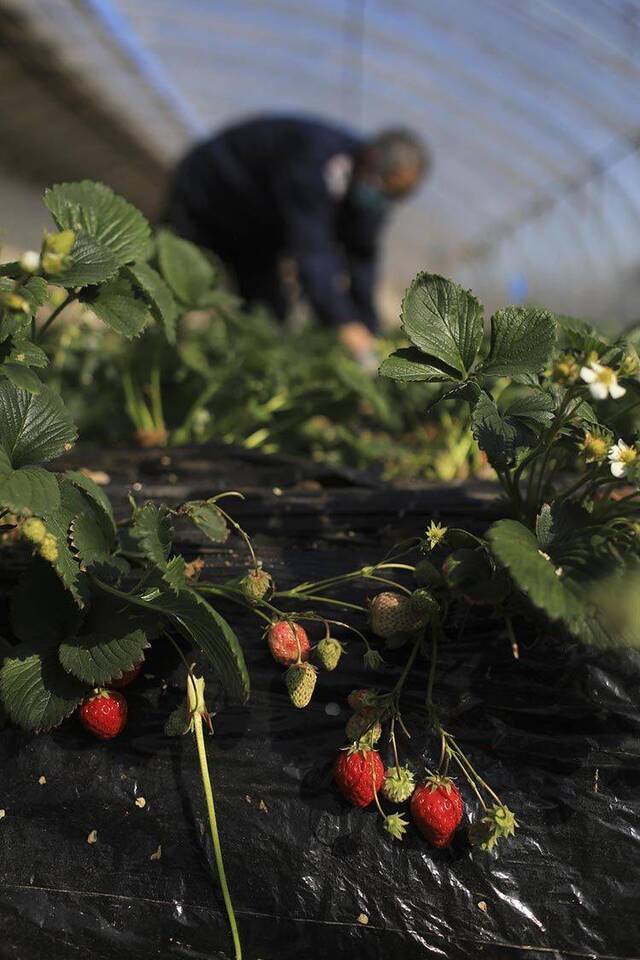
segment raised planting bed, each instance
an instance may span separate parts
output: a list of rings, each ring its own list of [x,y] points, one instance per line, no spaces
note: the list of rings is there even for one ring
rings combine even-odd
[[[344,740],[347,694],[372,682],[357,642],[350,643],[337,671],[322,675],[308,709],[295,711],[254,616],[223,607],[240,638],[253,684],[246,706],[227,706],[214,720],[208,748],[227,872],[246,958],[353,957],[541,958],[550,956],[633,957],[640,941],[632,867],[640,855],[638,831],[640,661],[634,652],[603,655],[577,645],[559,648],[553,637],[522,642],[515,660],[500,623],[474,611],[463,640],[452,640],[441,653],[437,690],[472,761],[516,813],[520,828],[498,858],[471,849],[462,830],[444,851],[428,846],[414,830],[399,844],[384,832],[374,811],[351,808],[335,791],[330,770]],[[73,716],[51,733],[33,736],[9,727],[0,734],[2,769],[0,840],[3,956],[24,960],[76,958],[233,957],[207,829],[195,754],[188,738],[170,739],[162,732],[167,715],[183,700],[184,673],[166,642],[155,641],[140,679],[128,690],[129,723],[118,739],[103,744],[91,738]],[[479,530],[499,516],[500,505],[491,488],[394,489],[311,465],[218,448],[170,451],[119,451],[85,459],[77,452],[68,467],[89,466],[112,477],[107,489],[121,513],[128,488],[141,484],[135,496],[179,501],[226,488],[242,489],[248,498],[233,511],[254,539],[254,547],[281,589],[375,562],[411,528],[436,516],[446,524],[466,523]],[[246,554],[237,540],[216,547],[194,532],[179,532],[174,547],[188,559],[204,556],[204,578],[221,581],[246,570]],[[412,735],[405,752],[415,765],[436,766],[439,744],[411,714],[424,700],[425,664],[410,677],[403,717]],[[3,552],[2,575],[5,589],[25,560],[25,552],[17,547]],[[377,676],[394,678],[405,653],[399,649]],[[365,585],[348,591],[350,599],[364,598],[373,591]],[[470,791],[461,785],[471,815],[477,806]],[[366,631],[365,618],[354,613],[349,621]],[[215,679],[206,672],[213,709]]]

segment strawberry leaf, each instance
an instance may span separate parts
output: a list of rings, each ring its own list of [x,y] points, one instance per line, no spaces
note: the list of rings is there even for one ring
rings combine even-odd
[[[0,446],[5,452],[13,468],[45,462],[62,454],[68,446],[76,440],[77,432],[58,394],[48,387],[44,387],[40,394],[36,396],[7,382],[0,382]]]
[[[230,534],[227,522],[217,506],[213,501],[188,501],[181,506],[180,511],[210,540],[216,543],[224,543]]]
[[[146,600],[138,599],[136,603],[166,616],[182,635],[197,646],[207,658],[216,672],[223,687],[229,696],[243,701],[248,698],[250,689],[249,677],[242,649],[234,632],[225,619],[199,595],[190,589],[181,591],[177,596],[165,592]]]
[[[57,726],[76,708],[88,691],[87,686],[65,672],[58,660],[58,648],[54,642],[44,646],[39,643],[37,649],[29,644],[22,644],[14,648],[12,655],[6,657],[0,670],[0,697],[5,710],[11,721],[27,730],[45,731]]]
[[[402,326],[411,343],[429,358],[434,358],[437,366],[443,365],[453,369],[455,378],[465,378],[476,358],[484,333],[482,304],[470,293],[448,279],[430,273],[419,273],[406,292],[402,306]]]
[[[173,345],[176,341],[176,322],[178,311],[176,303],[171,290],[157,271],[145,263],[138,263],[126,268],[126,274],[145,299],[155,319],[162,323],[167,340]]]
[[[41,644],[60,640],[76,631],[80,623],[82,615],[71,595],[64,587],[60,579],[48,563],[38,558],[34,559],[20,579],[12,595],[10,613],[11,627],[19,642]],[[34,604],[34,597],[38,597],[38,602]]]
[[[217,276],[215,268],[203,252],[190,242],[178,237],[169,230],[163,229],[157,233],[157,254],[160,270],[164,279],[175,297],[184,307],[193,308],[203,305],[206,295],[216,284]]]
[[[488,530],[487,539],[495,557],[508,571],[516,586],[530,599],[532,603],[552,620],[572,621],[581,617],[582,613],[580,600],[572,586],[566,584],[557,572],[554,564],[540,549],[535,534],[522,524],[513,520],[499,520]]]
[[[131,535],[138,543],[141,551],[145,557],[157,566],[164,570],[168,561],[173,535],[173,529],[170,510],[163,504],[159,506],[149,502],[135,510],[131,530]]]
[[[97,594],[92,597],[91,607],[80,632],[76,635],[65,640],[60,644],[58,656],[64,669],[79,679],[93,685],[104,684],[130,670],[144,658],[144,652],[150,645],[146,631],[155,632],[155,618],[144,617],[130,607],[123,607],[121,602],[105,594]]]
[[[482,368],[482,372],[489,376],[509,376],[539,373],[550,360],[556,337],[556,320],[548,311],[536,308],[511,306],[496,311],[491,320],[491,347],[489,355]]]
[[[89,181],[56,184],[45,192],[44,201],[60,230],[69,229],[94,241],[96,248],[110,255],[117,267],[130,263],[144,256],[150,236],[149,224],[143,215],[131,204],[103,184]],[[75,247],[71,254],[73,262],[78,263]]]

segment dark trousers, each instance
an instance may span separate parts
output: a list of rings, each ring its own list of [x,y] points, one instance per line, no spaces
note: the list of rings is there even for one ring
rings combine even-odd
[[[181,198],[179,189],[175,184],[169,196],[162,218],[162,223],[171,228],[180,236],[215,253],[223,262],[235,281],[239,295],[250,305],[265,305],[280,321],[285,318],[287,310],[287,299],[284,291],[280,269],[281,250],[274,249],[273,238],[255,238],[250,247],[236,249],[230,236],[218,226],[212,229],[196,222]]]

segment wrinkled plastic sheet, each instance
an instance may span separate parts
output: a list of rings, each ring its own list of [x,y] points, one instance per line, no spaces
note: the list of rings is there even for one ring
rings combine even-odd
[[[247,656],[254,691],[248,706],[221,709],[207,743],[227,870],[247,960],[444,957],[448,960],[546,960],[550,957],[639,958],[640,949],[640,653],[604,654],[563,642],[556,635],[535,641],[525,625],[519,624],[520,658],[515,660],[501,627],[479,609],[468,623],[463,638],[449,641],[442,650],[436,688],[449,725],[479,770],[515,812],[521,828],[496,857],[470,850],[463,830],[449,850],[434,850],[411,829],[402,844],[387,837],[374,810],[353,810],[334,792],[330,769],[343,740],[347,693],[371,682],[353,642],[336,673],[321,676],[310,708],[298,712],[289,705],[279,668],[270,660],[257,619],[232,614]],[[129,690],[130,721],[121,738],[98,744],[72,719],[51,734],[33,737],[8,727],[0,735],[0,907],[2,960],[149,958],[227,959],[233,956],[209,839],[194,744],[190,737],[167,739],[162,732],[165,717],[181,700],[184,679],[169,652],[156,644],[140,681]],[[280,585],[378,559],[379,544],[342,547],[283,545],[277,572]],[[440,745],[423,730],[417,710],[425,700],[427,660],[419,660],[408,685],[404,716],[412,736],[401,748],[416,767],[436,764]],[[392,683],[407,651],[389,655],[388,679]],[[472,794],[463,786],[469,818],[478,815]],[[208,688],[210,706],[217,699],[213,679]],[[207,563],[224,566],[223,551]]]

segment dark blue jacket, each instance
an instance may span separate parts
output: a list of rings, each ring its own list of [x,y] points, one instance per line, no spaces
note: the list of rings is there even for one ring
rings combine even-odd
[[[275,263],[275,255],[289,254],[296,260],[306,294],[323,322],[335,324],[358,320],[375,327],[376,317],[373,301],[380,230],[385,216],[360,204],[352,192],[350,173],[362,149],[362,140],[347,131],[322,122],[296,118],[272,117],[243,122],[194,147],[179,165],[172,187],[169,218],[176,228],[201,245],[209,247],[232,264],[248,257],[264,257],[266,262]]]

